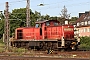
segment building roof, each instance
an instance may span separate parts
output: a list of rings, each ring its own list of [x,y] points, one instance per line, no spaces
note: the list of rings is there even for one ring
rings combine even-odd
[[[90,11],[84,13],[80,13],[79,12],[80,16],[76,21],[76,23],[79,22],[83,21],[87,21],[90,20]],[[81,14],[82,14],[82,15],[81,16]]]
[[[83,21],[85,17],[85,14],[83,14],[80,16],[81,17],[77,19],[76,22],[76,23],[79,22]]]
[[[87,21],[90,21],[90,12],[85,12],[85,14],[82,14],[76,21],[77,26],[75,27],[79,27],[90,26],[90,22]],[[80,24],[77,24],[78,23]]]
[[[49,21],[56,21],[58,20],[45,20],[41,21],[38,21],[34,23],[43,23]],[[60,21],[58,21],[58,22],[59,22]]]
[[[44,20],[42,21],[38,21],[34,23],[43,23],[48,21],[50,20]]]

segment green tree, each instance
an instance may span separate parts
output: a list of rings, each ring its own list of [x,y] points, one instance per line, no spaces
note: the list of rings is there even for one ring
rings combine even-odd
[[[47,13],[44,18],[46,20],[50,20],[50,17]]]
[[[75,21],[79,18],[77,17],[71,17],[70,21],[71,19],[71,21]]]
[[[79,18],[77,17],[71,17],[71,19],[69,21],[70,24],[76,24],[75,21]]]
[[[26,15],[26,8],[21,8],[19,9],[15,9],[11,11],[13,12],[9,14],[10,27],[10,35],[11,37],[12,33],[14,33],[16,28],[21,27],[27,26],[25,25]]]
[[[35,11],[34,15],[36,16],[34,16],[36,20],[40,19],[41,15],[39,12]]]
[[[4,15],[1,10],[0,13],[1,11],[0,16],[0,39],[1,39],[4,33],[4,24],[5,18],[4,20]]]
[[[0,20],[0,40],[2,38],[4,31],[4,20]]]
[[[13,32],[14,34],[15,29],[19,27],[25,27],[26,25],[26,8],[19,8],[21,9],[16,9],[12,10],[12,13],[10,13],[10,26],[11,30],[10,28],[11,34],[11,36]],[[33,12],[32,11],[31,9],[30,11],[30,22],[28,22],[32,25],[30,26],[35,26],[35,22],[38,20],[36,19],[40,19],[41,14],[38,12],[37,11]]]
[[[41,18],[41,14],[39,12],[35,11],[34,14],[31,10],[31,16],[30,14],[31,22],[31,26],[35,26],[35,22],[38,20],[42,20],[39,18]]]
[[[56,16],[52,17],[50,17],[50,20],[57,20],[58,17]]]

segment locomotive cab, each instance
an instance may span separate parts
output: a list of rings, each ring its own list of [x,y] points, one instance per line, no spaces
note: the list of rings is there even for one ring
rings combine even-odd
[[[58,26],[59,25],[59,21],[55,20],[46,20],[44,21],[40,21],[36,22],[35,28],[40,28],[40,34],[42,37],[42,39],[48,39],[47,34],[48,29],[49,27]]]

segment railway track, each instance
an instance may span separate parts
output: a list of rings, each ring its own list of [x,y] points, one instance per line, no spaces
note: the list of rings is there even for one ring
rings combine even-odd
[[[63,51],[65,52],[57,51],[53,51],[53,53],[51,54],[47,54],[47,51],[38,51],[30,50],[26,51],[19,53],[21,52],[8,52],[4,53],[6,52],[0,53],[0,59],[2,60],[3,60],[3,58],[9,58],[9,60],[11,60],[10,57],[14,58],[15,57],[19,57],[17,56],[22,57],[36,57],[40,58],[40,57],[53,58],[81,58],[86,59],[86,58],[90,59],[90,50],[80,49],[77,51]],[[21,59],[21,58],[20,57],[20,59]],[[17,60],[17,59],[16,58],[16,60]],[[28,60],[28,59],[27,58],[27,60]],[[1,59],[1,58],[2,58],[2,59]]]
[[[79,49],[76,51],[90,51],[90,49]]]
[[[18,53],[11,53],[13,52],[5,53],[0,53],[0,60],[2,58],[3,60],[4,56],[6,58],[10,57],[8,58],[13,57],[11,58],[15,57],[19,57],[17,56],[24,57],[38,57],[38,58],[42,57],[46,58],[44,57],[49,58],[79,58],[88,59],[86,58],[90,59],[90,51],[79,51],[65,52],[55,51],[51,54],[47,54],[47,52],[45,51],[32,51],[32,52]]]
[[[47,57],[49,58],[43,57],[28,57],[16,56],[12,56],[6,57],[8,56],[2,56],[4,57],[0,57],[0,60],[90,60],[88,59],[76,58],[55,58]]]

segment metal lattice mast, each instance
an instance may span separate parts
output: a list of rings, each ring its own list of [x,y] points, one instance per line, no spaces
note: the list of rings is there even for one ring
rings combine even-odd
[[[6,2],[6,6],[4,7],[6,7],[5,12],[5,23],[4,30],[5,36],[4,34],[5,39],[3,40],[5,40],[6,50],[9,50],[9,35],[10,31],[9,24],[9,14],[8,10],[9,10],[8,2]]]
[[[27,0],[26,12],[27,15],[26,20],[26,25],[28,28],[31,24],[30,23],[30,0]]]

